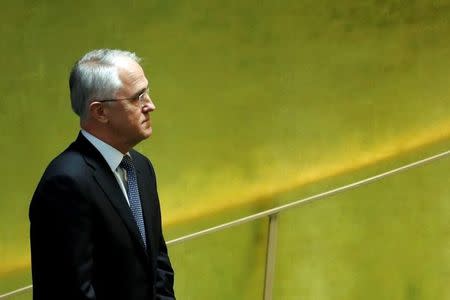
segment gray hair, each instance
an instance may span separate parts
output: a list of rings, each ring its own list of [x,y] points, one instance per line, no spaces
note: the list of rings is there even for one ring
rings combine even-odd
[[[138,63],[142,60],[135,53],[121,50],[103,49],[98,49],[87,53],[81,59],[76,62],[71,71],[69,81],[71,103],[73,111],[82,119],[86,117],[88,105],[95,100],[113,98],[118,89],[122,87],[122,83],[119,77],[117,64],[118,60],[125,58],[129,58]]]

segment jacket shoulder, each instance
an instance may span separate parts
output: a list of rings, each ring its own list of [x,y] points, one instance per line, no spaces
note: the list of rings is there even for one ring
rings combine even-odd
[[[84,156],[79,152],[69,147],[52,160],[47,167],[43,175],[43,179],[55,176],[59,176],[78,177],[82,178],[87,173],[88,167]]]

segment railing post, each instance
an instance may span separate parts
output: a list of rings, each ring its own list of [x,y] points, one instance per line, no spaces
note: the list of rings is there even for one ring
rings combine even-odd
[[[277,222],[278,214],[277,213],[269,215],[268,237],[267,242],[266,261],[265,272],[264,295],[263,300],[271,300],[273,292],[273,286],[275,270],[276,249],[277,239]]]

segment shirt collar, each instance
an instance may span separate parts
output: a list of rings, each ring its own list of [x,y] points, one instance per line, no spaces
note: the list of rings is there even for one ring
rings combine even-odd
[[[116,171],[124,156],[121,152],[110,145],[101,140],[88,132],[82,129],[81,132],[86,139],[99,151],[106,161],[113,172]],[[128,151],[126,155],[130,156]]]

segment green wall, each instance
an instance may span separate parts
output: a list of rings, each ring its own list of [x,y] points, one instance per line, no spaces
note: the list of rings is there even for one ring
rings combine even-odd
[[[153,159],[156,170],[168,238],[281,202],[294,200],[308,191],[320,192],[322,187],[332,186],[368,175],[375,165],[390,167],[450,148],[450,62],[450,4],[443,1],[278,1],[127,1],[112,3],[104,0],[67,2],[45,0],[2,3],[0,35],[0,60],[3,71],[0,82],[0,155],[3,159],[2,191],[0,195],[0,280],[0,293],[29,283],[28,204],[37,182],[49,160],[66,147],[76,136],[79,124],[70,109],[67,84],[68,73],[75,60],[90,49],[102,47],[131,49],[142,56],[157,109],[153,114],[155,134],[137,148]],[[400,249],[412,243],[413,252],[431,254],[432,249],[440,249],[436,264],[426,264],[415,256],[404,258],[403,251],[392,251],[393,260],[402,259],[411,266],[400,272],[389,270],[388,252],[378,252],[367,258],[345,257],[321,271],[310,265],[325,260],[327,253],[323,248],[313,257],[298,258],[290,252],[290,264],[302,269],[293,276],[281,261],[276,292],[281,300],[301,294],[307,299],[330,299],[336,285],[324,273],[348,274],[354,285],[350,294],[336,294],[335,299],[357,299],[381,289],[388,290],[378,298],[401,299],[433,299],[444,292],[443,282],[432,280],[437,272],[447,279],[450,271],[450,255],[442,249],[448,240],[449,210],[441,210],[449,200],[447,160],[429,170],[418,171],[393,188],[388,184],[371,188],[367,195],[348,194],[348,209],[358,212],[349,217],[319,204],[312,212],[299,210],[294,220],[310,219],[314,226],[327,227],[326,220],[347,225],[336,236],[351,239],[347,244],[333,243],[324,246],[343,253],[354,243],[361,249],[395,241],[395,236],[381,237],[373,224],[388,220],[377,199],[394,206],[411,199],[413,208],[432,207],[426,213],[409,215],[407,209],[398,211],[399,217],[413,220],[398,227],[404,232]],[[211,270],[202,270],[212,284],[208,288],[196,289],[188,270],[203,254],[221,257],[220,235],[190,248],[190,244],[172,249],[177,269],[177,289],[183,299],[202,299],[223,294],[223,299],[255,299],[262,274],[259,264],[264,246],[264,224],[237,229],[227,244],[243,252],[228,252],[222,269],[209,260]],[[285,221],[299,229],[297,233],[285,229],[280,253],[288,252],[293,240],[318,239],[327,231],[309,232],[302,222]],[[436,236],[420,245],[411,242],[417,229],[413,224],[425,215]],[[242,271],[235,267],[256,250],[255,261]],[[411,288],[405,295],[397,291],[404,283]],[[396,191],[388,201],[385,194],[390,188]],[[363,238],[354,235],[355,228],[362,228]],[[367,222],[351,221],[361,215]],[[375,235],[381,239],[373,241],[368,238]],[[249,268],[251,275],[242,279]],[[243,245],[241,239],[252,241]]]

